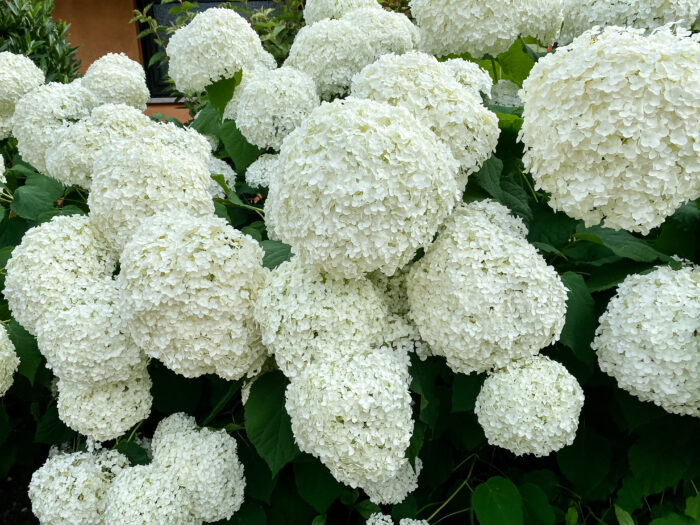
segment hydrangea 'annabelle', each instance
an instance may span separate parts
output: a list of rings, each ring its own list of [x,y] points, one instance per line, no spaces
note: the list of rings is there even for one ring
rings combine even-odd
[[[23,55],[2,51],[0,55],[0,140],[7,138],[10,134],[12,126],[12,119],[17,101],[23,96],[43,84],[45,79],[43,71],[37,67],[31,59]]]
[[[6,393],[13,384],[13,377],[19,365],[19,359],[16,353],[14,345],[9,337],[5,326],[0,326],[0,398]]]
[[[305,4],[303,15],[307,26],[326,18],[335,19],[340,18],[347,13],[356,9],[367,8],[382,9],[377,0],[308,0]]]
[[[263,154],[247,168],[245,175],[246,183],[253,188],[268,187],[271,179],[279,169],[278,164],[278,154]]]
[[[142,111],[146,109],[146,104],[150,96],[146,83],[145,72],[141,64],[129,58],[123,53],[108,53],[91,64],[82,79],[82,86],[91,93],[94,105],[111,104],[122,104],[131,106]]]
[[[372,502],[378,504],[398,504],[405,500],[407,495],[417,489],[418,485],[418,479],[422,466],[422,462],[420,458],[415,458],[415,470],[407,460],[394,477],[386,481],[378,483],[373,483],[369,482],[362,485],[363,490],[365,491]]]

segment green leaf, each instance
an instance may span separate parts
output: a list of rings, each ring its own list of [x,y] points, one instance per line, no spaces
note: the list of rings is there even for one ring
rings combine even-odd
[[[474,176],[477,182],[484,190],[487,194],[500,203],[508,207],[513,213],[518,215],[527,221],[532,220],[533,216],[525,190],[514,180],[512,176],[503,174],[503,162],[498,158],[492,155],[483,165],[481,169]]]
[[[502,78],[509,80],[521,87],[524,80],[528,77],[531,70],[536,61],[524,50],[520,41],[516,40],[507,51],[498,55],[497,60],[502,69],[503,74]]]
[[[203,381],[198,378],[187,378],[173,372],[159,363],[152,363],[150,367],[150,375],[152,382],[151,392],[153,396],[153,408],[166,415],[182,412],[193,414],[198,406],[202,395],[203,387]]]
[[[592,365],[595,360],[594,352],[590,349],[590,345],[594,337],[597,322],[595,314],[595,304],[583,278],[579,275],[572,272],[566,272],[561,277],[562,281],[568,290],[566,320],[560,339],[562,343],[571,348],[579,359],[588,365]]]
[[[476,487],[472,495],[472,505],[480,525],[522,525],[524,521],[521,496],[516,486],[509,480],[499,476],[495,476]]]
[[[274,269],[281,264],[291,259],[292,255],[290,246],[279,241],[267,240],[260,243],[265,252],[263,259],[263,266],[270,269]]]
[[[687,518],[676,513],[672,513],[666,516],[652,520],[649,525],[697,525],[696,523],[692,522]]]
[[[264,509],[260,504],[249,500],[246,500],[238,511],[236,511],[230,520],[221,522],[218,523],[233,525],[267,525],[267,517]]]
[[[425,438],[426,425],[420,421],[415,421],[414,428],[408,447],[406,451],[406,455],[409,460],[411,467],[415,469],[415,460],[418,456],[423,445]]]
[[[53,208],[55,200],[50,193],[40,188],[26,185],[20,187],[15,191],[13,200],[9,208],[19,216],[26,219],[35,220],[43,213]]]
[[[569,507],[565,516],[565,525],[577,525],[578,523],[578,514],[577,510],[573,507]]]
[[[38,422],[34,438],[37,443],[53,445],[58,445],[70,441],[76,433],[69,428],[60,420],[56,404],[51,404]]]
[[[234,164],[235,170],[238,175],[244,175],[246,170],[261,154],[262,150],[251,144],[245,139],[233,120],[225,120],[221,126],[220,138],[223,143],[226,150]]]
[[[254,206],[245,204],[240,198],[234,191],[228,191],[227,196],[228,202],[232,204],[235,207],[241,208],[252,211],[260,213],[261,209]],[[214,175],[212,176],[215,180],[219,177],[223,177],[224,176]]]
[[[440,412],[440,399],[438,395],[436,386],[437,378],[440,373],[440,361],[436,358],[429,358],[424,361],[419,360],[414,354],[411,354],[411,374],[412,378],[410,386],[411,390],[421,395],[421,400],[419,420],[427,424],[429,428],[434,429]]]
[[[244,466],[246,482],[245,492],[246,496],[268,504],[270,503],[270,498],[276,485],[278,478],[272,475],[266,463],[256,452],[253,446],[248,443],[244,442],[239,444],[238,454]]]
[[[700,494],[696,494],[695,496],[688,497],[686,500],[685,511],[685,515],[697,521],[700,521]]]
[[[590,292],[595,292],[607,290],[613,288],[623,281],[629,275],[639,273],[644,273],[652,270],[654,267],[648,263],[639,263],[626,260],[604,265],[592,270],[586,281],[586,286]]]
[[[4,406],[0,405],[0,448],[7,440],[11,433],[12,429],[12,424],[6,411]]]
[[[150,458],[149,458],[146,450],[135,442],[123,440],[116,445],[116,450],[125,455],[129,460],[132,466],[137,465],[145,465],[150,463]]]
[[[573,444],[562,449],[557,454],[557,461],[562,473],[574,486],[583,497],[602,482],[609,471],[612,457],[612,450],[610,442],[606,438],[589,428],[580,429]]]
[[[631,472],[638,483],[644,496],[658,493],[669,487],[674,487],[681,479],[689,466],[687,458],[692,457],[692,450],[688,445],[686,436],[673,435],[672,429],[657,428],[652,432],[648,431],[642,434],[638,441],[631,446],[628,452],[628,458]]]
[[[233,78],[221,79],[206,87],[206,91],[208,96],[208,100],[212,107],[221,115],[223,115],[225,108],[233,96],[235,89],[240,82],[242,75],[240,71],[235,74]]]
[[[615,505],[614,507],[615,515],[617,519],[619,525],[636,525],[630,514],[619,506]]]
[[[54,201],[64,195],[66,188],[62,183],[55,179],[38,173],[34,173],[27,177],[25,184],[26,186],[42,190],[49,194]]]
[[[372,514],[376,513],[381,512],[381,508],[377,504],[373,503],[368,499],[366,499],[354,505],[354,509],[365,519],[368,519]]]
[[[203,135],[209,135],[219,137],[221,125],[221,116],[211,104],[206,103],[191,123],[191,127]]]
[[[20,361],[17,372],[28,379],[33,386],[38,369],[42,362],[42,356],[39,351],[35,338],[13,319],[7,326],[8,335],[14,346]]]
[[[300,453],[292,434],[290,418],[285,409],[285,393],[287,381],[280,371],[264,374],[253,383],[248,400],[245,406],[245,425],[247,436],[253,444],[258,453],[267,463],[273,476],[283,467]]]
[[[623,230],[616,231],[612,229],[599,226],[596,226],[584,229],[575,234],[575,238],[602,245],[608,248],[617,256],[630,259],[639,262],[669,261],[670,257],[654,249],[647,241],[638,238]]]
[[[525,521],[526,525],[554,525],[555,521],[554,511],[549,503],[545,492],[537,485],[530,483],[526,483],[518,486],[523,502],[523,506]]]
[[[474,411],[476,398],[485,379],[485,374],[455,374],[452,389],[452,395],[451,412]]]
[[[643,494],[638,482],[631,476],[625,476],[622,481],[622,485],[617,493],[617,497],[615,501],[615,505],[629,512],[633,512],[641,508],[643,504]]]
[[[293,466],[296,485],[300,496],[316,510],[320,514],[325,514],[328,509],[335,500],[340,497],[343,487],[318,460],[310,456],[306,455],[296,459]]]

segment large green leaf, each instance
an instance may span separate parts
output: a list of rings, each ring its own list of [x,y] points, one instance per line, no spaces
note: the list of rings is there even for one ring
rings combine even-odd
[[[509,208],[513,213],[518,215],[527,221],[532,220],[533,216],[532,211],[529,205],[527,194],[520,184],[518,184],[512,176],[503,174],[503,163],[499,158],[492,156],[485,162],[480,170],[474,176],[477,182],[490,197]]]
[[[508,479],[499,476],[495,476],[476,487],[472,495],[472,504],[475,513],[481,525],[523,525],[524,521],[521,496],[516,486]]]
[[[595,357],[590,345],[593,339],[597,324],[595,314],[595,304],[583,278],[579,275],[572,272],[566,272],[560,277],[568,290],[566,321],[560,337],[561,342],[573,350],[577,357],[587,365],[591,365],[594,361]]]
[[[619,525],[636,525],[630,514],[619,506],[615,505],[614,508],[615,515]]]
[[[269,240],[265,240],[260,243],[263,248],[265,253],[263,259],[263,266],[270,269],[274,269],[281,264],[291,259],[292,256],[291,247],[288,245],[279,241]]]
[[[628,232],[621,230],[618,231],[600,226],[594,226],[589,228],[581,229],[574,236],[580,240],[602,245],[608,248],[617,256],[630,259],[639,262],[667,261],[671,259],[668,256],[654,249],[648,241],[636,237]]]
[[[34,439],[38,443],[53,445],[59,445],[69,441],[74,437],[75,432],[69,428],[60,420],[56,404],[51,404],[39,421],[37,425]]]
[[[146,450],[141,446],[133,441],[121,440],[116,446],[116,450],[125,455],[129,460],[132,466],[137,465],[145,465],[150,463],[150,459]]]
[[[300,496],[318,512],[324,514],[335,500],[340,497],[343,487],[318,460],[307,455],[297,458],[293,464],[296,485]]]
[[[523,82],[528,76],[535,63],[532,57],[526,53],[520,41],[516,40],[507,51],[498,55],[497,60],[502,69],[503,79],[509,80],[521,87]]]
[[[609,470],[612,456],[612,447],[608,440],[590,428],[583,428],[578,431],[577,436],[573,444],[562,449],[557,454],[557,462],[564,476],[572,483],[579,493],[583,496],[595,488],[603,481]]]
[[[240,82],[242,76],[240,71],[235,74],[233,78],[229,78],[221,79],[206,87],[209,104],[222,116],[228,103],[231,99],[237,86]]]
[[[485,379],[485,374],[456,374],[453,381],[452,390],[452,401],[451,408],[452,412],[471,411],[474,409],[477,396]]]
[[[42,362],[42,356],[39,351],[35,338],[18,323],[14,320],[11,320],[7,327],[8,335],[14,346],[20,361],[17,372],[28,379],[31,384],[33,384],[39,367]]]
[[[545,493],[539,486],[532,483],[524,483],[518,487],[523,501],[523,507],[526,525],[554,525],[555,521],[555,515]]]
[[[15,191],[13,200],[10,206],[11,210],[21,217],[26,219],[35,220],[43,213],[53,208],[55,200],[50,193],[40,188],[26,185],[20,187]]]
[[[220,137],[226,150],[234,164],[235,170],[238,175],[243,175],[248,167],[259,157],[263,151],[248,142],[237,127],[233,120],[225,120],[221,126],[221,130]]]
[[[630,469],[644,496],[660,492],[669,487],[674,487],[681,479],[689,466],[688,459],[693,457],[693,448],[689,440],[690,436],[676,435],[673,428],[666,425],[666,429],[661,428],[661,424],[653,429],[647,429],[628,451],[628,457]]]
[[[245,428],[248,437],[255,447],[258,453],[267,463],[273,476],[283,467],[300,453],[292,434],[290,418],[285,409],[285,393],[287,381],[281,372],[277,371],[265,374],[259,378],[252,384],[248,400],[245,406]]]

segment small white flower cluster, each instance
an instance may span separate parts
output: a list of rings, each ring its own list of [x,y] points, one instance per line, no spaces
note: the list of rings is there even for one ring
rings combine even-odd
[[[366,525],[393,525],[394,522],[391,516],[378,513],[374,513],[365,521]],[[407,518],[404,518],[399,521],[399,525],[428,525],[428,520],[419,520]]]
[[[230,226],[225,220],[214,216],[190,216],[180,211],[164,213],[145,220],[121,253],[121,271],[118,279],[124,292],[126,316],[135,341],[147,354],[160,360],[169,368],[187,377],[194,377],[209,373],[215,373],[227,379],[236,380],[259,368],[267,355],[260,342],[260,332],[253,318],[253,306],[268,275],[262,265],[263,251],[255,240]]]
[[[247,168],[245,176],[246,183],[253,188],[268,187],[271,179],[278,170],[278,154],[263,154]]]
[[[99,525],[104,523],[104,516],[107,503],[107,492],[115,476],[129,468],[129,461],[124,455],[112,450],[103,450],[96,453],[79,452],[70,454],[60,453],[49,457],[43,466],[33,473],[29,487],[29,495],[32,505],[32,511],[42,524],[61,525]]]
[[[372,502],[378,504],[398,504],[405,500],[407,495],[417,489],[418,485],[418,479],[422,466],[422,462],[420,458],[415,458],[415,469],[411,466],[410,462],[406,462],[398,471],[394,477],[381,483],[366,482],[362,487]]]
[[[178,90],[185,92],[201,92],[209,85],[219,80],[232,78],[239,71],[249,72],[259,68],[272,69],[276,67],[275,59],[264,50],[259,37],[247,21],[232,9],[220,8],[210,8],[196,15],[192,21],[184,27],[179,29],[170,37],[167,47],[169,62],[169,75],[173,80]]]
[[[520,88],[513,82],[507,80],[501,79],[494,85],[488,98],[489,104],[511,107],[519,107],[523,105],[519,95]]]
[[[422,34],[421,49],[436,56],[468,53],[476,59],[488,54],[494,57],[507,50],[519,35],[536,37],[544,44],[553,44],[559,31],[563,17],[560,0],[523,0],[516,2],[509,0],[496,0],[485,2],[478,0],[411,0],[409,4],[413,15]]]
[[[28,57],[11,53],[3,50],[0,54],[0,140],[7,138],[10,134],[12,127],[12,119],[16,104],[21,97],[43,84],[45,80],[44,74]]]
[[[461,190],[466,184],[466,176],[480,169],[481,165],[495,150],[499,134],[498,119],[496,115],[484,108],[478,89],[484,89],[483,75],[476,72],[474,87],[470,89],[457,79],[454,72],[459,66],[454,59],[449,66],[445,66],[432,56],[417,52],[409,52],[402,55],[386,54],[365,68],[353,78],[351,92],[352,97],[363,98],[406,108],[425,126],[435,133],[451,150],[465,176],[460,178]],[[466,77],[465,72],[460,70],[462,81]]]
[[[224,113],[224,118],[235,120],[237,126],[248,142],[264,149],[271,148],[278,151],[284,138],[300,124],[320,103],[314,80],[307,74],[290,67],[287,66],[272,70],[258,70],[251,72],[236,90]]]
[[[19,359],[17,356],[14,345],[9,337],[5,326],[0,326],[0,398],[6,393],[13,384],[14,375],[19,365]]]
[[[681,27],[689,29],[693,24],[700,11],[700,4],[696,0],[562,0],[563,20],[559,44],[569,44],[578,36],[595,26],[614,26],[633,27],[651,30],[669,23],[674,23]]]
[[[16,101],[12,118],[12,135],[17,139],[19,151],[23,158],[41,172],[47,172],[46,154],[51,148],[60,147],[54,143],[59,129],[77,120],[88,118],[92,109],[103,104],[124,104],[143,110],[149,95],[145,81],[145,74],[141,65],[122,54],[108,54],[94,62],[83,77],[68,84],[62,84],[54,82],[40,86],[28,92]],[[70,169],[70,159],[64,158],[59,170],[59,180],[72,179],[66,171]],[[79,129],[75,132],[84,136],[89,130]],[[112,116],[112,122],[125,120],[117,116]],[[84,183],[83,174],[76,179]],[[81,137],[73,137],[73,141],[79,141]],[[60,139],[66,139],[65,134],[61,134]]]
[[[418,248],[429,245],[439,224],[450,214],[460,196],[459,167],[449,148],[404,108],[368,100],[350,98],[322,104],[283,142],[275,173],[269,183],[269,193],[265,206],[267,222],[275,235],[288,244],[304,264],[319,264],[330,274],[348,278],[355,278],[378,269],[389,276],[409,262]]]
[[[579,417],[584,401],[583,389],[563,365],[544,356],[535,356],[530,358],[513,361],[504,368],[494,372],[486,379],[476,400],[475,413],[489,443],[507,449],[517,455],[532,454],[536,456],[545,456],[570,444],[575,440]]]
[[[596,352],[601,370],[616,379],[618,386],[644,401],[651,401],[672,413],[700,417],[700,266],[686,266],[676,271],[664,265],[645,275],[630,275],[619,285],[616,293],[601,318],[592,347]]]
[[[211,175],[221,175],[224,177],[224,181],[229,188],[233,188],[236,182],[236,174],[232,167],[225,161],[210,155],[208,164],[208,168]],[[225,198],[226,196],[222,187],[213,179],[210,180],[208,191],[212,197]]]
[[[505,366],[512,360],[531,356],[558,339],[564,324],[566,308],[567,291],[556,272],[524,238],[525,228],[521,221],[509,215],[508,209],[491,200],[460,205],[442,228],[437,239],[426,251],[425,256],[413,265],[407,278],[407,288],[411,314],[423,337],[430,345],[434,354],[445,356],[450,367],[460,373],[482,372]]]
[[[301,29],[295,39],[285,64],[306,73],[315,81],[319,95],[325,100],[347,93],[353,76],[383,55],[389,53],[401,54],[416,48],[420,37],[418,30],[405,15],[375,8],[363,8],[350,11],[337,20],[325,19]]]
[[[609,27],[603,30],[594,29],[581,35],[571,44],[537,62],[524,84],[520,96],[524,103],[524,121],[520,137],[525,146],[523,163],[533,176],[537,188],[551,193],[550,206],[592,226],[603,220],[606,227],[646,233],[659,225],[685,201],[700,198],[700,127],[697,122],[700,109],[700,35],[690,35],[687,31],[663,27],[646,36],[643,29]]]
[[[457,80],[476,94],[489,95],[492,89],[493,81],[489,73],[483,69],[476,63],[459,58],[445,60],[439,63],[445,68],[449,69]]]
[[[367,8],[371,8],[380,9],[381,7],[376,0],[308,0],[305,5],[303,14],[306,25],[311,25],[323,19],[336,19],[356,9]]]

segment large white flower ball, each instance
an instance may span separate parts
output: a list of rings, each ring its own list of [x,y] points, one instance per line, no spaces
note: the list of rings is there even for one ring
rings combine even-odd
[[[111,104],[124,104],[143,111],[150,96],[146,83],[145,73],[142,65],[121,53],[108,53],[92,63],[86,72],[82,80],[82,86],[90,92],[94,105]]]
[[[14,345],[10,339],[5,326],[0,326],[0,398],[6,393],[13,384],[14,375],[19,365],[19,359],[17,356]]]
[[[233,228],[224,220],[215,216],[193,217],[180,213],[159,214],[144,222],[122,252],[119,279],[123,286],[126,316],[134,340],[149,355],[162,361],[168,368],[187,377],[194,377],[209,373],[215,373],[229,380],[237,380],[256,370],[265,361],[266,353],[260,342],[259,328],[253,319],[253,307],[268,274],[262,265],[263,250],[255,240]]]
[[[332,277],[317,267],[303,264],[297,256],[273,270],[267,285],[263,289],[255,306],[255,317],[261,328],[263,344],[274,354],[278,366],[290,379],[298,376],[305,367],[318,360],[331,358],[353,344],[369,346],[380,342],[387,322],[386,311],[380,295],[369,280],[365,278],[350,280]]]
[[[430,346],[433,354],[446,356],[447,364],[456,372],[463,373],[480,372],[502,367],[514,359],[527,357],[558,340],[565,321],[567,290],[556,272],[524,238],[525,229],[520,220],[509,215],[507,208],[491,200],[460,205],[441,230],[435,243],[428,248],[424,257],[413,265],[407,279],[407,288],[411,314],[423,338]]]
[[[305,4],[303,15],[307,26],[326,18],[335,19],[340,18],[347,13],[356,9],[365,8],[369,8],[382,9],[377,0],[307,0]]]
[[[260,39],[246,19],[231,9],[219,8],[210,8],[196,15],[190,23],[179,29],[170,37],[167,47],[169,62],[169,76],[173,79],[178,90],[185,92],[201,92],[209,85],[219,80],[232,78],[240,70],[246,71],[261,67],[269,70],[276,67],[275,59],[263,49]]]
[[[476,400],[475,413],[489,443],[506,449],[517,455],[532,454],[536,456],[545,456],[574,442],[578,425],[580,412],[584,402],[583,389],[563,365],[544,356],[535,357],[514,361],[505,367],[492,373],[485,381]]]
[[[393,478],[406,462],[405,454],[413,429],[406,363],[399,360],[391,352],[354,347],[344,356],[312,363],[287,387],[286,404],[296,442],[301,450],[318,457],[336,479],[352,487],[369,483],[380,483]]]
[[[603,221],[605,226],[647,234],[686,201],[700,197],[700,127],[697,122],[700,108],[700,36],[666,27],[646,36],[642,30],[628,28],[610,27],[602,31],[597,29],[584,33],[571,44],[541,59],[532,70],[520,93],[524,106],[524,122],[520,137],[525,146],[524,165],[533,176],[537,188],[551,193],[550,206],[590,225]]]
[[[12,127],[12,119],[17,101],[23,96],[43,84],[45,79],[43,71],[37,67],[31,59],[23,55],[15,54],[4,50],[0,55],[0,140],[7,138],[10,134]]]
[[[688,266],[676,271],[668,267],[660,267],[645,275],[630,275],[620,285],[601,318],[592,347],[596,352],[601,370],[616,379],[618,386],[644,401],[651,401],[669,412],[700,417],[700,309],[700,266]]]
[[[371,101],[350,98],[320,105],[285,141],[279,156],[276,175],[272,177],[265,207],[267,221],[278,238],[290,245],[302,262],[321,265],[327,272],[341,277],[354,278],[378,269],[389,275],[409,262],[418,248],[429,245],[439,225],[451,212],[461,194],[457,164],[448,147],[404,108]]]

